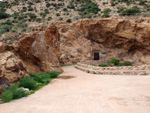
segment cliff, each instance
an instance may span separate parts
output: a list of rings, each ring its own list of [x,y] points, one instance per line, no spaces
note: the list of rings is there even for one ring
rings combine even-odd
[[[106,52],[107,54],[106,60],[113,57],[118,58],[121,60],[128,60],[132,61],[136,64],[142,63],[146,64],[150,64],[150,59],[149,61],[150,55],[150,24],[150,18],[132,19],[131,18],[127,19],[128,18],[121,19],[115,18],[103,19],[99,18],[101,19],[92,20],[86,19],[88,20],[81,20],[70,24],[68,23],[56,23],[55,25],[57,26],[60,42],[60,62],[65,63],[75,63],[81,61],[92,60],[92,53],[97,50],[102,52]]]

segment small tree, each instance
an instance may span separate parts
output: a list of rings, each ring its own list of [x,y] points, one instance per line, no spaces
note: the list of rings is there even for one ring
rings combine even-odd
[[[65,22],[71,23],[72,21],[73,20],[69,19]]]
[[[120,61],[118,59],[114,58],[113,58],[109,60],[108,63],[110,66],[112,64],[116,66],[119,65]]]

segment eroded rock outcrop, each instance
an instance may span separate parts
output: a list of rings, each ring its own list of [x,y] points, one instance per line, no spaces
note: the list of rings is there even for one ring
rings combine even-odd
[[[93,52],[93,51],[97,51],[106,52],[107,54],[106,59],[108,59],[114,57],[118,58],[121,60],[128,60],[132,61],[136,64],[140,63],[144,63],[150,64],[150,47],[149,49],[150,43],[150,19],[148,18],[136,19],[135,18],[131,19],[125,19],[127,18],[122,19],[114,18],[103,19],[99,18],[101,19],[91,20],[87,19],[74,22],[75,23],[55,23],[57,30],[59,34],[60,42],[60,62],[65,63],[76,63],[80,61],[92,60]]]
[[[62,71],[59,66],[59,62],[58,57],[60,57],[55,55],[58,55],[54,53],[58,53],[57,51],[57,47],[56,49],[52,46],[50,44],[51,39],[50,40],[45,36],[45,32],[36,32],[31,35],[24,37],[21,38],[19,42],[19,44],[15,53],[23,60],[25,64],[28,71],[29,72],[48,72],[53,70],[58,71]],[[52,37],[48,37],[50,38]]]
[[[5,87],[6,87],[11,83],[15,82],[21,79],[25,76],[29,76],[23,63],[15,54],[9,51],[4,51],[6,52],[0,53],[0,91]]]
[[[9,45],[10,52],[5,44],[0,42],[0,84],[0,88],[2,88],[1,86],[6,84],[7,85],[20,79],[25,76],[28,76],[27,72],[48,72],[52,70],[62,71],[60,67],[60,63],[67,64],[77,63],[78,62],[92,60],[94,51],[98,51],[107,53],[105,56],[105,60],[109,59],[113,57],[118,58],[121,60],[126,60],[132,61],[136,64],[150,64],[150,47],[149,49],[150,43],[150,18],[134,19],[125,19],[127,18],[122,19],[112,18],[105,19],[101,19],[92,20],[86,19],[77,21],[72,23],[60,22],[53,23],[48,29],[44,30],[44,29],[36,31],[36,30],[31,34],[21,37],[17,44]]]

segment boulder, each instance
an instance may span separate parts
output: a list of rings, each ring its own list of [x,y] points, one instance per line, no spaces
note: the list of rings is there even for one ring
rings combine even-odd
[[[57,71],[61,71],[62,73],[62,69],[59,66],[59,58],[58,60],[59,54],[59,49],[57,49],[57,45],[53,45],[57,43],[56,39],[53,43],[51,42],[53,41],[48,41],[53,39],[51,38],[56,38],[52,36],[54,35],[47,35],[42,32],[38,32],[31,34],[28,36],[22,37],[19,42],[17,49],[15,52],[22,60],[25,64],[28,72],[49,72],[53,70]],[[52,32],[50,29],[49,32]]]
[[[9,51],[4,51],[6,52],[0,53],[0,91],[5,87],[6,87],[10,84],[19,80],[26,76],[29,76],[27,71],[25,67],[23,62],[18,58],[20,57],[17,57],[14,53]]]

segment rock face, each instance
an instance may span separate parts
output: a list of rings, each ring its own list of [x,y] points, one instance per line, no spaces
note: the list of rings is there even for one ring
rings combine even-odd
[[[51,39],[52,41],[53,36],[46,37],[45,34],[46,36],[45,32],[36,32],[31,35],[21,38],[21,41],[20,39],[19,44],[15,53],[23,60],[26,65],[28,72],[48,72],[52,70],[62,71],[59,67],[59,62],[58,57],[60,57],[55,55],[58,55],[54,53],[58,53],[57,50],[57,45],[56,48],[50,44]],[[52,34],[51,30],[49,33]]]
[[[29,76],[22,61],[16,56],[15,55],[15,54],[9,51],[4,51],[6,52],[0,53],[0,91],[5,87],[6,87],[11,83],[15,82],[19,80],[25,76]]]
[[[43,72],[49,72],[53,70],[58,71],[62,71],[62,70],[59,66],[59,59],[60,55],[59,48],[59,42],[57,38],[57,31],[55,31],[55,26],[54,29],[51,25],[51,29],[47,29],[46,33],[45,31],[36,32],[34,33],[21,38],[18,43],[17,43],[14,45],[8,45],[1,42],[0,43],[0,92],[1,92],[3,88],[8,86],[9,84],[17,81],[21,79],[26,76],[30,76],[28,74],[28,72],[36,72],[34,73]],[[8,47],[10,50],[12,51],[8,51]]]
[[[20,79],[25,76],[28,76],[27,72],[48,72],[52,70],[62,71],[60,67],[60,63],[65,64],[70,64],[79,62],[84,61],[93,60],[93,51],[99,51],[100,53],[104,52],[108,54],[102,55],[106,61],[113,57],[118,58],[121,60],[126,60],[132,61],[136,64],[150,64],[150,22],[150,18],[134,19],[125,19],[127,18],[122,19],[112,18],[104,19],[100,19],[92,20],[84,19],[86,20],[80,20],[72,23],[60,22],[53,23],[48,29],[44,30],[33,31],[33,33],[25,36],[20,39],[18,43],[9,47],[12,51],[5,50],[9,48],[4,44],[0,41],[0,90],[5,86]]]
[[[60,40],[60,62],[65,64],[68,63],[76,63],[80,61],[85,61],[94,59],[93,58],[93,52],[96,51],[105,52],[107,53],[106,58],[107,59],[108,59],[113,57],[118,58],[121,60],[128,60],[133,61],[133,62],[138,64],[139,63],[150,64],[150,47],[149,49],[150,43],[150,19],[148,18],[136,19],[126,19],[108,18],[110,19],[83,20],[77,21],[73,23],[55,23],[57,29],[54,31],[58,31],[57,35]]]
[[[4,51],[5,51],[6,47],[4,43],[0,42],[0,53]]]

